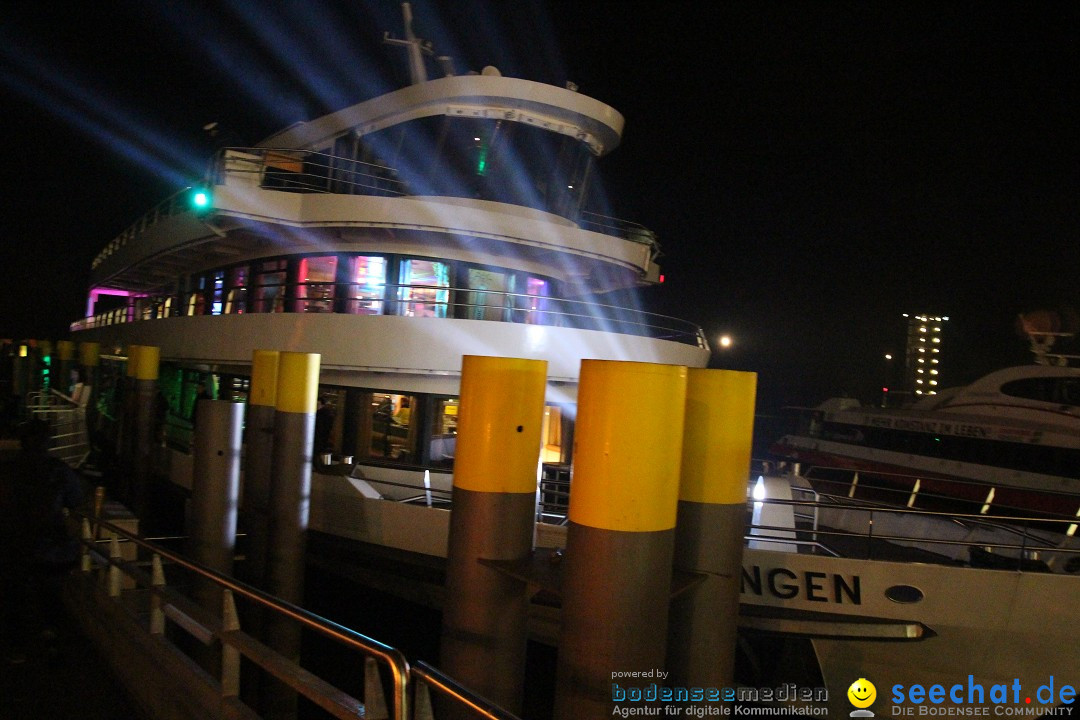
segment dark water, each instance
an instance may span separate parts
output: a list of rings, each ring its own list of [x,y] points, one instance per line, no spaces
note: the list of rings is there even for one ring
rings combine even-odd
[[[309,566],[306,577],[306,605],[309,610],[360,633],[401,650],[410,662],[423,661],[438,667],[441,612],[363,586],[316,567]],[[343,690],[358,697],[362,696],[363,678],[363,660],[361,655],[313,633],[304,635],[302,658],[303,666]],[[552,716],[556,652],[554,648],[530,640],[527,659],[523,716],[526,720],[546,720]],[[319,709],[308,706],[302,709],[304,718],[324,717]]]

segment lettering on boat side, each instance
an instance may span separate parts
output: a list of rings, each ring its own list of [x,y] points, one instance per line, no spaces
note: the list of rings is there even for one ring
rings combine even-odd
[[[975,438],[989,438],[999,435],[993,428],[979,424],[934,420],[865,416],[865,424],[876,427],[899,430],[950,435]]]
[[[783,567],[767,568],[753,565],[742,568],[741,579],[741,593],[762,596],[769,596],[781,599],[801,599],[805,601],[861,605],[861,579],[859,575],[844,576],[840,574],[805,570],[798,572]]]

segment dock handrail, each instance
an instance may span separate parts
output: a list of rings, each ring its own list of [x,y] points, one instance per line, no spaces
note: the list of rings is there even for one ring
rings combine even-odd
[[[334,641],[360,651],[366,658],[365,673],[374,661],[389,667],[392,687],[392,711],[387,717],[397,720],[432,720],[429,689],[433,688],[458,706],[471,710],[474,717],[492,720],[516,720],[516,716],[469,690],[432,666],[422,663],[412,668],[401,651],[267,593],[232,577],[215,571],[91,513],[76,510],[71,514],[82,522],[82,571],[88,574],[95,564],[105,570],[110,596],[119,597],[124,574],[151,592],[150,632],[163,632],[165,616],[182,625],[205,643],[217,639],[235,655],[236,662],[223,663],[222,692],[235,695],[239,681],[239,654],[244,656],[324,709],[339,718],[350,718],[365,710],[360,701],[316,678],[306,681],[291,680],[281,669],[280,656],[267,660],[266,648],[238,629],[232,597],[238,596],[262,606]],[[186,570],[223,590],[225,620],[217,627],[200,624],[184,606],[193,604],[165,586],[162,566],[165,561]],[[120,538],[150,554],[152,573],[147,573],[140,564],[124,560],[119,550]],[[365,686],[376,690],[380,697],[364,699],[379,708],[383,703],[380,681],[366,678]],[[109,543],[109,552],[99,550],[100,543]],[[231,680],[224,675],[231,671]]]
[[[69,397],[54,388],[28,394],[26,409],[31,417],[40,419],[48,423],[50,434],[50,454],[73,467],[79,467],[90,454],[90,445],[86,422],[86,400],[91,392],[89,387],[80,388],[79,397]]]

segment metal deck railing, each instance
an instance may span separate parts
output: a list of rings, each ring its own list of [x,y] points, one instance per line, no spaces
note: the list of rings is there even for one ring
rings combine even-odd
[[[215,652],[216,684],[222,697],[236,703],[241,695],[241,657],[336,718],[347,719],[359,717],[392,720],[434,720],[432,694],[468,717],[496,720],[516,720],[516,716],[469,690],[436,668],[423,662],[411,666],[400,651],[239,581],[198,564],[180,554],[90,514],[76,513],[82,521],[82,573],[88,576],[96,572],[110,602],[129,608],[132,619],[147,633],[171,645],[176,652],[181,652],[172,639],[178,631]],[[364,692],[361,700],[327,683],[242,630],[237,605],[238,599],[358,652],[363,659]],[[165,579],[166,567],[185,572],[192,580],[220,591],[222,613],[218,618]],[[136,547],[141,560],[124,559],[123,544]],[[131,609],[132,597],[143,597],[142,606]],[[167,633],[167,626],[177,629]]]
[[[765,498],[757,501],[750,494],[759,471],[749,477],[747,502],[748,524],[745,540],[766,546],[796,546],[799,552],[866,558],[902,557],[906,549],[926,552],[921,561],[951,563],[966,550],[984,554],[975,564],[1003,569],[1061,571],[1071,574],[1080,573],[1080,542],[1071,530],[1078,518],[1034,518],[1018,514],[957,513],[870,502],[820,492],[807,486],[791,485],[791,491],[794,499]],[[566,525],[572,484],[569,464],[544,464],[538,483],[536,522],[552,525]],[[755,504],[791,508],[792,525],[777,525],[752,521]],[[417,485],[372,481],[376,484],[417,490],[407,502],[417,502],[425,489]],[[964,538],[948,537],[950,533],[933,531],[961,527]],[[765,472],[764,462],[755,460],[754,469]],[[1042,559],[1052,558],[1060,567],[1049,567]],[[440,507],[449,507],[450,497],[442,497]],[[829,525],[842,516],[843,528]]]
[[[467,319],[584,329],[668,340],[704,348],[708,347],[702,328],[693,323],[673,317],[609,304],[531,294],[442,285],[379,283],[376,290],[364,283],[300,283],[233,288],[227,298],[214,299],[209,292],[199,293],[198,305],[208,309],[211,315],[254,313],[331,313],[365,315],[391,315]],[[189,294],[140,298],[131,307],[119,308],[77,321],[70,326],[73,332],[111,325],[183,315],[193,303]]]
[[[90,444],[86,422],[86,401],[90,396],[90,387],[81,387],[79,397],[69,397],[54,389],[33,392],[27,395],[26,411],[29,417],[39,419],[48,423],[51,437],[50,454],[74,468],[79,468],[90,454]]]

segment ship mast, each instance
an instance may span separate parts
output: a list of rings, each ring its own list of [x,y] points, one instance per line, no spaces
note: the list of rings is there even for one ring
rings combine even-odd
[[[412,22],[413,18],[410,3],[405,1],[402,5],[404,20],[405,36],[404,40],[391,37],[388,31],[384,33],[384,42],[388,44],[403,46],[408,50],[410,80],[411,84],[418,84],[428,81],[427,73],[422,53],[432,54],[432,47],[430,41],[425,41],[416,37],[412,28]]]

